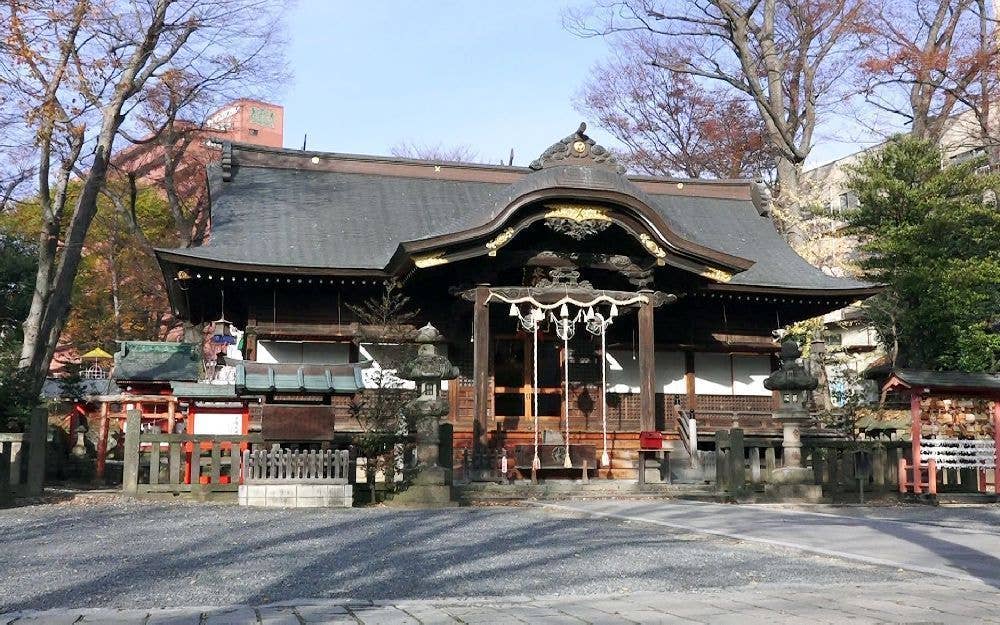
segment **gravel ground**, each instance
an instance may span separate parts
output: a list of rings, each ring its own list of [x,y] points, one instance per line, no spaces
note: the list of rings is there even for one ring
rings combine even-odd
[[[793,584],[871,583],[917,579],[908,573],[705,536],[667,531],[651,526],[531,508],[502,507],[412,511],[382,509],[330,510],[266,510],[224,505],[138,502],[108,498],[0,510],[0,613],[13,610],[100,606],[124,608],[261,603],[307,597],[349,597],[371,599],[576,594],[709,589],[772,583]]]

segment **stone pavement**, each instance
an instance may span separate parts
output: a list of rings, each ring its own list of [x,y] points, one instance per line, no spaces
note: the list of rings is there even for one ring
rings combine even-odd
[[[810,553],[965,581],[982,582],[1000,589],[1000,505],[963,508],[944,519],[941,509],[916,507],[900,508],[895,518],[886,518],[886,509],[857,507],[843,508],[824,506],[808,510],[778,506],[736,505],[673,500],[650,502],[620,500],[616,501],[580,501],[538,504],[544,508],[565,512],[579,512],[605,518],[674,530],[693,532]]]
[[[558,624],[702,623],[743,625],[750,623],[801,624],[850,623],[856,625],[891,623],[1000,624],[1000,591],[988,585],[929,577],[926,582],[820,586],[783,585],[773,584],[707,592],[639,593],[608,595],[401,600],[381,602],[353,600],[298,600],[253,607],[243,606],[141,610],[98,609],[30,611],[0,615],[0,625],[95,623],[123,625],[224,625],[379,624],[509,623]]]

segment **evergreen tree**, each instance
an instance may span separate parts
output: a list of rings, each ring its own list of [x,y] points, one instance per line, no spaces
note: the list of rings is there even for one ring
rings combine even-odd
[[[861,264],[867,278],[886,285],[886,291],[872,300],[868,312],[884,345],[888,348],[897,366],[974,371],[996,371],[1000,360],[1000,337],[995,328],[1000,316],[1000,213],[996,204],[1000,176],[982,170],[986,160],[944,165],[939,149],[931,142],[897,136],[849,171],[849,187],[858,195],[860,206],[848,216],[850,230],[861,238],[863,257]]]

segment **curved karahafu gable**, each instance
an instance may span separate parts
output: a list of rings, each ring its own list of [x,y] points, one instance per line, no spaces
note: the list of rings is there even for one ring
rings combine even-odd
[[[204,246],[185,249],[156,250],[168,282],[182,267],[319,275],[401,275],[424,263],[447,262],[449,256],[495,255],[525,226],[538,219],[553,218],[551,203],[587,202],[624,227],[656,260],[706,276],[723,289],[863,296],[877,290],[870,284],[828,276],[799,257],[776,231],[752,181],[714,181],[625,176],[612,154],[589,138],[582,127],[546,150],[529,168],[480,165],[274,149],[230,144],[223,151],[226,161],[210,168],[212,206],[210,238]],[[558,216],[583,221],[588,213],[571,213]]]

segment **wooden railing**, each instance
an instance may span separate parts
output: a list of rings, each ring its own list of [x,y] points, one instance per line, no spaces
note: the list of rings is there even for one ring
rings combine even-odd
[[[238,489],[240,451],[252,445],[263,444],[263,439],[258,435],[208,435],[141,432],[141,414],[133,409],[127,415],[124,450],[123,493],[134,496],[153,496],[159,494],[190,494],[201,498],[213,493],[235,493]]]
[[[684,410],[675,408],[676,420],[678,433],[686,452],[690,467],[695,468],[699,465],[697,446],[697,421],[692,415],[692,411]]]
[[[349,450],[306,450],[298,451],[276,448],[272,449],[244,450],[242,458],[242,481],[246,484],[277,484],[298,483],[347,484],[350,478],[351,456]]]

